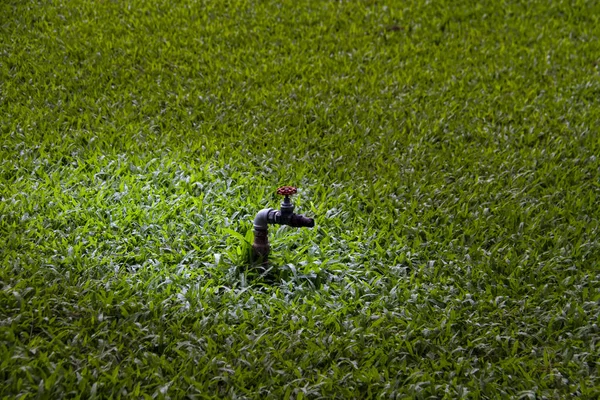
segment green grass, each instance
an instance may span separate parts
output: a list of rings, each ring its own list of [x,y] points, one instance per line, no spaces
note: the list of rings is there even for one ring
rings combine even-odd
[[[600,137],[600,3],[593,1],[254,1],[3,1],[0,7],[0,398],[7,398],[346,398],[595,398],[600,395]],[[246,263],[253,217],[262,207],[277,207],[276,187],[286,184],[301,187],[295,201],[300,212],[317,218],[315,229],[271,228],[271,268],[265,272]]]

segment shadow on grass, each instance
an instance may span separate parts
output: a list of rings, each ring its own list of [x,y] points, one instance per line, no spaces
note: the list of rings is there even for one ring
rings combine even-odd
[[[279,265],[271,262],[260,264],[247,264],[245,268],[246,279],[248,284],[277,285],[284,283],[291,283],[299,285],[306,284],[314,289],[318,289],[322,287],[323,283],[327,281],[327,274],[323,270],[319,271],[311,271],[308,273],[299,273],[294,267],[289,264],[283,265]]]

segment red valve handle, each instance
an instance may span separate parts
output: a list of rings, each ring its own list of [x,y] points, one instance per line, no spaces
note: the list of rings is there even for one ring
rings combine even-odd
[[[277,189],[277,194],[287,196],[292,195],[297,193],[297,188],[290,186],[284,186]]]

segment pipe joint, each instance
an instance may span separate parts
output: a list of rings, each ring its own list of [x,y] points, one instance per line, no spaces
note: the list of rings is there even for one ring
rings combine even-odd
[[[271,208],[266,208],[258,212],[254,220],[254,230],[268,230],[268,224],[273,224],[277,223],[279,211],[275,210]]]

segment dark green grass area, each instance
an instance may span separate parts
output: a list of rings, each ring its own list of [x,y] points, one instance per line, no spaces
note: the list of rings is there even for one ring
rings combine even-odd
[[[82,1],[1,1],[0,6],[0,398],[7,398],[376,398],[595,398],[600,395],[600,3],[593,1]],[[263,207],[278,207],[277,186],[298,185],[297,211],[316,217],[315,229],[271,228],[272,258],[267,272],[247,265],[253,216]]]

